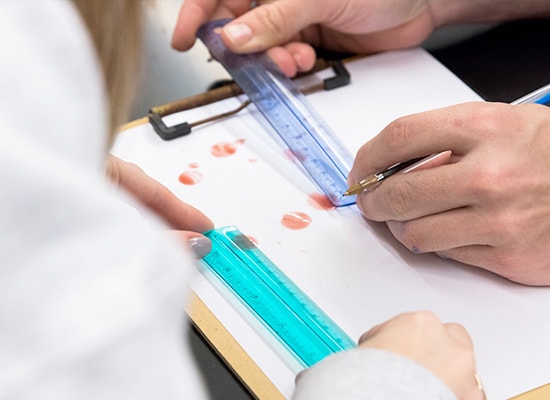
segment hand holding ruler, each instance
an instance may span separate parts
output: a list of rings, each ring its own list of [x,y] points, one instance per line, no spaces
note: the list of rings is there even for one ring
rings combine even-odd
[[[221,63],[244,92],[259,110],[292,152],[313,180],[335,206],[347,206],[355,203],[355,196],[343,196],[347,189],[347,176],[351,168],[353,157],[336,138],[327,125],[314,111],[296,85],[282,73],[265,52],[239,55],[232,52],[224,45],[216,29],[225,25],[230,19],[207,22],[199,30],[197,35],[207,47],[214,58]]]

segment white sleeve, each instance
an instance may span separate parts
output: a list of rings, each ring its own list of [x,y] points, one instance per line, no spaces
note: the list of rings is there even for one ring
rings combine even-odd
[[[3,52],[0,73],[0,399],[40,400],[201,399],[207,395],[186,338],[184,304],[194,268],[193,261],[180,244],[166,234],[164,225],[143,209],[139,215],[107,181],[103,171],[106,137],[106,107],[100,70],[92,46],[78,14],[68,1],[27,1],[0,1],[0,46]]]
[[[293,399],[298,400],[313,399],[317,400],[350,399],[377,400],[397,399],[404,400],[456,400],[456,396],[445,384],[428,370],[408,359],[387,351],[372,349],[355,349],[330,356],[303,373],[297,380],[297,384]]]

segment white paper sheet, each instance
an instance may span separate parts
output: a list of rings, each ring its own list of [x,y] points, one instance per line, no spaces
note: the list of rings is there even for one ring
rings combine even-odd
[[[309,196],[319,192],[303,172],[271,138],[257,121],[257,111],[252,106],[236,116],[195,129],[191,135],[168,142],[161,140],[147,124],[122,133],[115,144],[114,153],[124,159],[135,162],[184,200],[198,207],[211,217],[217,226],[234,225],[255,240],[261,249],[354,339],[375,324],[404,311],[423,309],[434,310],[443,320],[460,322],[470,331],[475,345],[479,374],[482,378],[489,398],[502,399],[511,397],[549,382],[550,326],[547,308],[550,303],[550,288],[530,288],[514,284],[484,271],[440,259],[432,255],[414,255],[394,240],[383,225],[366,222],[355,207],[328,210],[317,207]],[[353,154],[367,140],[374,136],[388,123],[399,116],[480,98],[421,48],[376,55],[347,64],[353,81],[350,85],[333,91],[315,93],[307,98]],[[205,279],[199,278],[193,287],[195,291],[286,397],[291,395],[294,379],[293,366],[281,359],[220,294]],[[165,118],[168,125],[184,121],[193,121],[236,108],[242,99],[234,98]],[[281,222],[283,215],[294,212],[306,213],[311,219],[309,226],[300,230],[287,229]],[[224,157],[214,156],[211,150],[215,147],[235,152]],[[196,184],[183,184],[178,179],[183,172],[189,180],[196,180]]]

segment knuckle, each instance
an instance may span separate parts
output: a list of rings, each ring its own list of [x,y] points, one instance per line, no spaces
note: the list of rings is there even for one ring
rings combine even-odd
[[[401,221],[405,219],[410,206],[412,186],[406,184],[387,185],[384,190],[380,190],[381,202],[386,205],[389,213],[390,219]]]
[[[478,103],[476,102],[471,110],[468,124],[472,127],[479,127],[480,131],[485,136],[490,139],[499,140],[502,136],[502,130],[504,125],[510,134],[522,132],[524,124],[525,123],[517,112],[517,108],[510,108],[510,106],[505,104],[485,103]]]
[[[407,117],[401,117],[389,123],[384,131],[388,135],[387,142],[390,147],[389,150],[390,152],[392,148],[399,149],[411,142],[412,130],[410,129],[409,118]]]
[[[262,6],[257,8],[256,10],[259,20],[262,21],[262,29],[265,31],[270,32],[270,35],[282,39],[285,32],[289,32],[290,27],[285,22],[287,19],[283,11],[283,8],[278,5],[277,2],[275,2],[262,5]]]
[[[493,200],[501,197],[505,190],[505,182],[507,174],[502,168],[498,166],[484,165],[483,168],[477,168],[477,170],[473,171],[467,183],[466,182],[467,189],[474,197],[474,199],[485,202],[488,200]]]
[[[498,126],[502,119],[502,114],[499,108],[492,105],[488,105],[484,103],[475,103],[475,107],[472,108],[471,113],[471,120],[473,120],[475,124],[479,124],[485,128],[489,128]],[[493,131],[490,128],[489,131]]]

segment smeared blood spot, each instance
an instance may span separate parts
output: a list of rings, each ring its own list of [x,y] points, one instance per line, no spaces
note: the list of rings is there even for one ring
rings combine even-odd
[[[284,153],[288,159],[289,159],[294,162],[298,161],[301,162],[302,162],[306,160],[306,158],[304,154],[299,152],[298,153],[294,153],[292,150],[288,149],[286,149]]]
[[[293,152],[289,149],[285,149],[284,153],[286,157],[292,161],[296,161],[296,158]]]
[[[189,170],[180,174],[178,178],[179,182],[186,185],[193,185],[198,183],[203,180],[203,176],[199,171],[195,170]]]
[[[283,216],[281,220],[281,224],[285,227],[289,229],[296,230],[304,229],[308,227],[311,222],[311,217],[303,212],[294,211],[296,212],[291,212],[287,213]]]
[[[227,157],[233,155],[237,150],[237,148],[235,144],[226,142],[221,142],[212,146],[210,150],[212,155],[216,157]]]
[[[195,162],[193,162],[188,165],[190,169],[191,168],[194,169],[199,168],[199,163]]]
[[[314,193],[308,196],[308,202],[312,207],[323,210],[330,210],[335,208],[334,204],[331,201],[326,195],[318,193]]]
[[[232,143],[226,142],[221,142],[213,145],[210,150],[212,154],[216,157],[227,157],[232,155],[236,153],[238,146],[243,145],[246,139],[242,138],[244,139],[239,139]]]
[[[255,237],[247,235],[247,237],[253,244],[254,242],[254,245],[258,246],[258,241]]]

